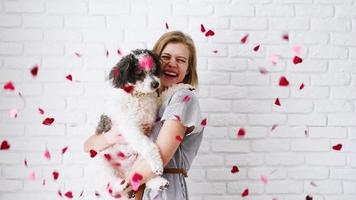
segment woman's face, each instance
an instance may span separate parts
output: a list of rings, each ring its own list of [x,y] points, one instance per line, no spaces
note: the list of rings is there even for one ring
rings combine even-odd
[[[189,51],[188,46],[182,43],[168,43],[163,50],[160,56],[161,64],[161,72],[160,81],[162,85],[163,88],[166,88],[174,84],[181,83],[186,75],[189,63]]]

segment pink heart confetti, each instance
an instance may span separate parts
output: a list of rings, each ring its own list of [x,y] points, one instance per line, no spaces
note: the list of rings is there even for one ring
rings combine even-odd
[[[34,171],[33,171],[29,174],[28,179],[28,180],[33,181],[37,180],[36,179],[36,175]]]
[[[140,185],[140,182],[143,178],[143,176],[138,173],[134,173],[134,174],[131,179],[132,183],[131,182],[132,188],[134,191],[137,191]]]
[[[57,171],[53,171],[52,174],[54,180],[56,181],[57,180],[59,176],[59,172]]]
[[[74,80],[73,79],[71,74],[70,74],[66,76],[66,79],[70,81]]]
[[[279,124],[273,124],[271,130],[272,131],[276,129],[278,125]]]
[[[279,55],[275,54],[272,54],[269,58],[273,65],[276,65],[279,60]]]
[[[150,71],[153,67],[153,64],[154,62],[151,56],[143,56],[145,57],[141,57],[139,60],[139,68],[142,70]]]
[[[297,64],[302,63],[303,60],[301,60],[303,59],[297,56],[294,56],[293,61],[294,64]]]
[[[15,87],[11,81],[9,81],[5,83],[3,87],[6,91],[7,90],[14,91],[15,89]]]
[[[125,159],[126,157],[124,153],[120,151],[120,152],[117,153],[117,157],[119,157],[121,159]]]
[[[247,34],[241,38],[240,41],[243,45],[244,44],[246,43],[249,36],[249,34]]]
[[[304,83],[302,83],[299,88],[299,90],[302,90],[304,87]]]
[[[38,110],[42,116],[44,113],[45,113],[43,109],[39,108],[38,109]]]
[[[187,96],[184,96],[182,101],[184,102],[182,103],[186,103],[190,101],[191,97],[189,95],[185,95]]]
[[[296,55],[300,56],[301,54],[301,47],[298,45],[294,45],[292,48]]]
[[[104,157],[107,161],[111,161],[112,159],[111,155],[107,153],[106,154],[105,152]]]
[[[44,155],[44,157],[48,160],[52,159],[51,158],[51,155],[48,149],[46,149],[43,155]]]
[[[260,67],[259,70],[260,73],[263,74],[267,74],[268,73],[267,69]]]
[[[262,175],[261,175],[260,179],[262,182],[262,183],[266,185],[268,182],[268,178],[266,176]]]
[[[74,198],[73,197],[72,191],[69,191],[65,193],[64,196],[67,196],[65,197],[72,199],[70,198]]]

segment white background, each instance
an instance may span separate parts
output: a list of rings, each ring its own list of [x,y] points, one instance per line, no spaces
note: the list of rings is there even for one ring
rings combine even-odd
[[[0,141],[7,140],[11,146],[9,151],[0,151],[0,200],[21,200],[56,199],[58,188],[64,193],[71,190],[76,200],[83,188],[84,167],[90,157],[82,151],[83,140],[92,134],[107,96],[107,83],[104,78],[112,66],[119,60],[118,49],[125,53],[136,48],[151,48],[160,35],[167,31],[166,22],[170,30],[181,30],[191,35],[197,44],[200,85],[199,94],[201,107],[208,122],[200,152],[190,171],[188,181],[191,200],[219,200],[242,199],[241,194],[248,187],[250,195],[244,199],[263,200],[290,200],[305,199],[308,194],[315,200],[356,200],[356,18],[356,0],[155,0],[0,0],[0,78],[1,88],[8,81],[13,81],[16,91],[0,90]],[[302,64],[294,65],[291,60],[295,54],[292,48],[297,45],[301,47]],[[286,87],[278,87],[278,79],[285,75],[291,84]],[[215,36],[207,37],[200,30],[200,24],[215,32]],[[55,117],[55,122],[49,127],[41,124],[45,117]],[[241,127],[246,129],[246,138],[237,138],[236,133]],[[32,77],[29,70],[35,65],[39,66],[38,77]],[[51,173],[54,169],[60,172],[60,178],[54,183]],[[18,118],[9,117],[9,109],[17,108]],[[276,54],[280,57],[276,65],[271,64],[270,56]],[[51,152],[51,161],[44,159],[43,154],[46,148]],[[234,174],[230,173],[232,165],[237,165],[241,172]],[[249,34],[247,44],[241,44],[240,40],[245,34]],[[37,176],[35,182],[27,179],[33,170]],[[332,150],[332,145],[343,144],[341,151]],[[64,146],[69,146],[68,151],[62,156],[60,152]],[[260,179],[262,175],[267,177],[268,183],[264,185]],[[73,83],[64,78],[69,74],[73,75]],[[283,40],[281,35],[289,33],[289,41]],[[258,53],[252,50],[257,44],[261,45]],[[261,74],[258,68],[265,68],[269,73]],[[273,105],[278,96],[282,106]],[[46,110],[44,115],[39,115],[38,108]],[[298,90],[301,83],[305,85],[304,89]],[[275,130],[271,131],[273,124],[278,124]],[[24,158],[28,163],[28,167],[24,167]],[[44,178],[47,185],[41,185]],[[105,55],[108,49],[109,57]]]

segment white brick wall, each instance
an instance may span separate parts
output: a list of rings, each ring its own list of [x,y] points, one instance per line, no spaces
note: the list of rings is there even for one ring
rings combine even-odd
[[[158,1],[148,0],[0,0],[0,142],[7,139],[11,146],[9,151],[0,151],[0,200],[62,199],[57,194],[58,188],[64,193],[71,189],[77,199],[85,184],[85,167],[89,159],[82,151],[82,141],[92,133],[108,91],[105,77],[112,65],[119,59],[117,48],[126,53],[135,48],[151,48],[156,39],[166,31],[166,22],[171,30],[182,30],[190,34],[196,42],[198,53],[201,107],[208,121],[201,149],[192,167],[188,181],[190,195],[192,200],[216,200],[241,199],[241,193],[248,187],[250,200],[280,199],[287,200],[305,199],[308,194],[315,200],[356,200],[356,194],[356,32],[356,0],[162,0]],[[303,62],[297,65],[290,61],[297,54],[292,50],[295,45],[300,46]],[[17,91],[11,92],[1,89],[6,81],[13,81]],[[200,31],[200,24],[215,32],[214,36],[207,38]],[[286,87],[278,87],[280,76],[286,76],[291,84]],[[45,117],[55,117],[55,123],[48,127],[41,124]],[[39,72],[36,78],[31,76],[30,69],[39,64]],[[276,53],[280,58],[276,65],[271,64],[269,57]],[[19,113],[16,119],[10,118],[8,112],[15,107]],[[46,148],[51,152],[52,160],[45,160],[42,155]],[[237,131],[243,127],[246,131],[245,138],[237,138]],[[59,181],[53,181],[52,175],[53,169],[60,172]],[[245,34],[250,34],[246,44],[241,44],[240,40]],[[27,178],[33,170],[36,174],[36,181],[31,181]],[[230,172],[233,165],[237,165],[241,171],[234,174]],[[339,143],[343,145],[341,151],[336,151],[331,148]],[[69,82],[64,76],[72,74],[74,82]],[[61,148],[69,146],[65,155],[61,155]],[[269,181],[265,184],[259,179],[265,175]],[[281,38],[286,32],[289,36],[289,42]],[[257,44],[261,45],[258,53],[252,50]],[[262,67],[268,70],[267,74],[258,73]],[[44,115],[39,115],[38,108],[46,110]],[[278,96],[281,106],[273,104]],[[301,83],[305,85],[304,89],[298,90]],[[108,49],[110,54],[108,58],[104,55]],[[24,167],[24,158],[28,163],[28,167]],[[44,178],[47,185],[41,185]]]

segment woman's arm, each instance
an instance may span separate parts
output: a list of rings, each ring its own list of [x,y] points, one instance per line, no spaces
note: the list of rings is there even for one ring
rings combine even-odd
[[[102,134],[98,135],[95,134],[89,137],[84,143],[84,150],[85,152],[89,152],[90,150],[94,150],[98,152],[103,150],[113,145],[114,144],[124,144],[126,143],[124,139],[121,135],[122,134],[115,133],[114,131],[110,130],[109,131]]]
[[[180,144],[180,141],[176,139],[177,135],[183,139],[187,128],[180,122],[175,120],[165,120],[161,128],[157,138],[156,143],[160,151],[161,157],[165,167],[171,159],[178,148]],[[141,185],[146,182],[155,175],[152,171],[150,166],[146,160],[142,159],[138,159],[134,164],[127,178],[129,181],[135,173],[139,174],[144,178],[140,182]]]

